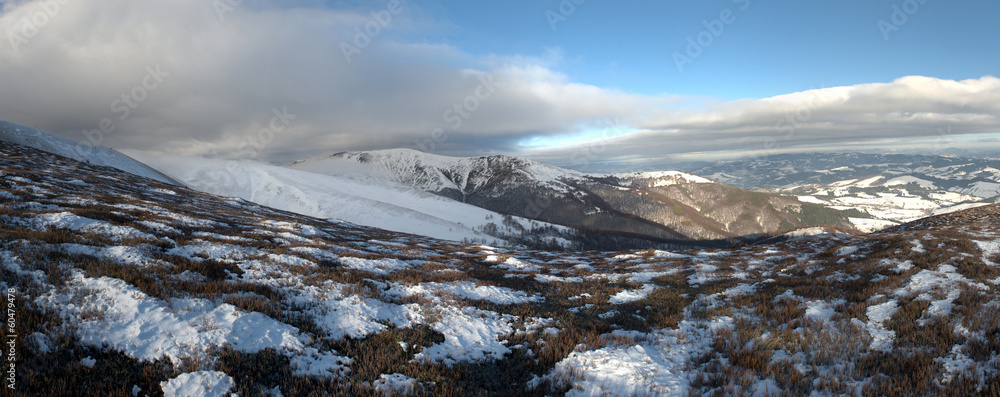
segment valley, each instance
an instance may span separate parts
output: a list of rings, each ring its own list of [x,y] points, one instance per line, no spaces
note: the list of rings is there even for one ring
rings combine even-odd
[[[851,209],[867,213],[866,218],[851,218],[854,226],[866,232],[928,216],[1000,202],[1000,159],[896,154],[831,153],[815,154],[777,155],[764,159],[724,162],[708,165],[691,165],[694,171],[743,188],[777,192],[798,196],[800,200],[844,210]]]

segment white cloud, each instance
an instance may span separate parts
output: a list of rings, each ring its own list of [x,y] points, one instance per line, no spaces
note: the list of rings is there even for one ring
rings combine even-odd
[[[533,153],[536,158],[566,165],[574,165],[570,159],[582,152],[598,152],[597,156],[589,156],[596,162],[660,160],[675,155],[696,152],[717,152],[730,155],[736,152],[776,153],[797,148],[812,150],[856,147],[867,143],[941,137],[946,142],[951,135],[1000,132],[1000,79],[991,76],[961,81],[946,80],[920,76],[908,76],[886,83],[824,88],[757,100],[745,100],[715,104],[692,110],[666,112],[637,126],[641,131],[574,146]]]
[[[233,155],[268,122],[272,108],[286,108],[298,118],[259,153],[266,158],[276,158],[301,148],[329,150],[408,146],[440,127],[449,134],[448,142],[455,151],[478,138],[505,146],[525,135],[563,133],[581,121],[626,113],[648,101],[643,98],[567,82],[565,77],[530,62],[499,57],[477,60],[450,46],[400,41],[400,34],[425,22],[413,21],[404,2],[404,10],[347,63],[340,44],[353,44],[357,31],[373,20],[369,12],[307,8],[279,9],[263,3],[238,7],[220,19],[211,2],[196,0],[71,0],[49,18],[47,24],[14,51],[0,51],[0,118],[55,131],[76,140],[86,139],[79,131],[97,129],[102,119],[110,118],[116,131],[105,134],[102,143],[115,147],[187,154]],[[111,105],[142,83],[148,67],[159,67],[168,75],[155,90],[138,91],[143,98],[123,121]],[[40,11],[42,0],[10,5],[0,17],[0,26],[10,27]],[[507,85],[471,101],[488,74]]]
[[[209,0],[69,0],[48,14],[42,6],[51,0],[3,2],[0,61],[0,118],[53,131],[76,140],[86,139],[81,130],[97,130],[105,117],[116,130],[104,135],[103,143],[112,147],[184,155],[246,156],[272,118],[272,109],[286,109],[297,117],[255,153],[261,160],[287,161],[328,151],[415,146],[417,141],[438,137],[434,148],[445,155],[519,151],[524,138],[579,133],[583,128],[615,119],[636,132],[604,142],[603,159],[653,158],[680,152],[740,149],[773,141],[786,147],[935,134],[937,128],[950,126],[958,133],[997,131],[1000,81],[992,77],[957,82],[924,77],[906,77],[890,83],[813,90],[766,99],[704,104],[700,99],[638,95],[578,83],[555,71],[565,55],[559,49],[547,49],[538,57],[520,55],[475,57],[449,45],[406,41],[407,36],[433,25],[411,1],[348,63],[340,44],[351,43],[372,17],[369,9],[335,10],[267,1],[246,0],[221,19]],[[152,66],[169,74],[153,89],[139,89]],[[122,95],[141,94],[144,100],[121,119]],[[553,161],[566,160],[578,147],[544,153]],[[24,19],[44,21],[31,36],[24,33]],[[488,76],[505,85],[494,90],[481,87]],[[779,119],[807,115],[795,121],[793,134]],[[438,128],[445,135],[431,135]]]

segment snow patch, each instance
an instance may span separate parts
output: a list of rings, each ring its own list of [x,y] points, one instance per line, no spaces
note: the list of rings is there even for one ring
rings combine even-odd
[[[649,334],[633,335],[645,341],[631,346],[610,346],[588,351],[581,351],[582,345],[557,364],[549,374],[534,378],[528,384],[528,388],[537,388],[545,380],[558,387],[571,387],[566,396],[641,395],[687,395],[689,382],[695,371],[693,363],[695,358],[711,350],[716,331],[733,327],[733,318],[724,316],[713,320],[693,322],[686,320],[680,322],[677,329],[665,329]]]
[[[387,396],[393,395],[410,395],[414,393],[418,383],[416,379],[397,373],[387,375],[385,374],[380,375],[380,378],[374,382],[374,389],[378,392],[382,393]]]
[[[898,308],[898,303],[894,299],[880,304],[867,307],[866,317],[869,319],[866,327],[872,339],[869,346],[870,349],[886,352],[891,351],[895,336],[895,331],[887,330],[884,326],[884,322],[891,318]]]
[[[608,301],[611,304],[623,304],[638,301],[644,299],[656,289],[655,285],[647,284],[640,289],[630,290],[623,290],[610,297]]]
[[[79,216],[69,212],[61,212],[38,215],[34,219],[35,225],[41,228],[52,227],[69,229],[80,232],[90,232],[104,235],[107,237],[118,240],[132,238],[147,240],[156,240],[156,236],[141,232],[131,227],[113,225],[109,223]]]
[[[408,269],[412,266],[408,263],[397,259],[390,258],[376,259],[367,259],[351,257],[340,257],[341,264],[353,269],[370,272],[379,275],[387,275],[395,271]]]
[[[519,304],[544,301],[544,298],[537,294],[531,295],[523,291],[514,290],[509,288],[489,285],[480,285],[467,281],[449,283],[427,282],[416,285],[404,286],[400,284],[395,285],[387,293],[399,296],[423,295],[430,296],[443,292],[467,299],[487,301],[502,305]]]
[[[200,371],[182,374],[175,378],[160,383],[165,397],[189,397],[193,396],[212,397],[222,397],[226,396],[234,385],[234,379],[223,372],[217,371]]]
[[[507,340],[498,340],[502,336],[513,333],[512,323],[516,320],[513,316],[500,314],[495,312],[482,310],[471,307],[460,307],[440,305],[433,308],[441,319],[430,324],[433,329],[445,335],[445,342],[430,346],[414,356],[413,361],[419,361],[425,359],[442,363],[449,366],[462,361],[476,361],[486,359],[500,359],[511,351],[507,346]]]
[[[106,277],[90,278],[75,270],[65,289],[48,293],[37,298],[37,302],[60,311],[64,318],[75,323],[80,341],[93,346],[109,346],[140,360],[151,361],[167,357],[177,365],[183,358],[204,356],[210,347],[230,346],[237,350],[253,353],[269,347],[292,355],[303,354],[338,363],[331,354],[321,355],[313,349],[309,351],[305,345],[309,340],[294,327],[280,322],[257,312],[245,312],[232,305],[200,299],[174,299],[167,303],[151,297],[123,281]]]

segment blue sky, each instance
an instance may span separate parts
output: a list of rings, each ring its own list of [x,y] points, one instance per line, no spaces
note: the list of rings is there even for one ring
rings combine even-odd
[[[1000,63],[1000,52],[990,50],[989,43],[1000,39],[1000,2],[926,0],[916,11],[885,40],[877,21],[892,22],[893,6],[903,7],[904,1],[870,0],[827,1],[735,1],[725,0],[695,1],[584,1],[553,31],[546,15],[547,10],[559,13],[561,1],[516,0],[500,2],[466,1],[442,1],[420,2],[423,10],[451,28],[423,38],[429,41],[441,40],[476,55],[514,54],[544,57],[553,50],[563,58],[553,67],[578,82],[650,95],[669,94],[711,97],[722,100],[767,97],[815,88],[890,81],[909,74],[959,80],[997,74]],[[674,53],[685,53],[689,37],[694,39],[705,29],[704,21],[715,20],[728,8],[736,18],[681,74],[672,57]]]
[[[0,1],[0,88],[0,119],[49,130],[82,142],[160,154],[256,159],[280,164],[339,151],[408,148],[455,156],[510,154],[531,157],[560,165],[582,167],[578,159],[628,166],[659,163],[694,156],[704,159],[805,150],[847,150],[891,144],[887,149],[940,151],[946,145],[1000,148],[1000,54],[994,48],[999,35],[1000,2],[924,0],[688,1],[515,0],[502,2],[425,0],[401,2],[391,18],[382,18],[392,1],[334,0],[75,0],[64,4],[47,0]],[[283,113],[296,116],[279,131],[268,130],[270,117]],[[691,58],[679,69],[676,56]]]

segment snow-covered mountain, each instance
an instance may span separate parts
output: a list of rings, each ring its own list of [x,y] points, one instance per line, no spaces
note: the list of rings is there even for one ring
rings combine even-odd
[[[119,152],[103,146],[96,146],[84,145],[51,133],[34,128],[4,121],[0,121],[0,140],[27,146],[87,163],[112,167],[127,172],[172,184],[180,184],[174,180],[150,167]],[[86,149],[80,151],[81,147]]]
[[[692,174],[676,171],[605,174],[586,173],[550,165],[522,158],[501,155],[469,158],[444,156],[426,153],[410,149],[391,149],[387,150],[356,152],[341,152],[325,158],[298,161],[288,166],[290,168],[332,175],[364,175],[377,176],[408,185],[414,188],[461,200],[494,185],[506,183],[534,184],[547,189],[567,192],[575,189],[576,183],[601,179],[614,178],[631,187],[657,187],[685,183],[700,183],[713,184],[717,182]],[[651,184],[643,186],[643,182]]]
[[[780,154],[764,159],[716,163],[693,168],[698,172],[737,186],[798,195],[800,200],[843,209],[854,209],[865,212],[875,219],[852,218],[858,228],[868,231],[928,216],[1000,202],[1000,163],[999,159],[895,154],[891,155],[847,153]]]
[[[0,141],[0,286],[7,298],[4,339],[4,389],[25,396],[121,395],[125,396],[402,395],[997,395],[1000,385],[1000,204],[923,219],[866,236],[837,234],[725,249],[594,251],[547,251],[468,245],[305,216],[172,185]]]
[[[990,204],[990,202],[976,196],[938,189],[933,183],[919,178],[908,176],[889,178],[882,176],[876,176],[867,178],[846,180],[823,185],[806,185],[781,189],[782,193],[797,194],[801,200],[838,208],[861,210],[878,220],[857,220],[859,229],[865,229],[866,224],[877,229],[929,216]]]
[[[384,179],[497,212],[566,226],[599,234],[594,240],[608,238],[671,242],[738,239],[799,227],[826,224],[849,227],[848,215],[787,196],[749,192],[689,173],[673,171],[612,174],[583,173],[510,156],[494,156],[467,158],[441,156],[403,149],[338,153],[327,157],[293,163],[289,168],[338,176],[360,174]],[[622,243],[614,240],[609,246]]]
[[[567,191],[572,188],[567,182],[588,178],[587,174],[510,156],[494,156],[470,158],[451,157],[431,154],[409,149],[385,150],[361,152],[343,152],[321,159],[300,161],[290,164],[289,168],[333,175],[348,175],[357,174],[377,176],[407,185],[419,190],[432,192],[464,202],[467,197],[492,185],[509,182],[538,184],[552,189]]]
[[[562,247],[570,245],[565,238],[574,232],[568,228],[517,217],[506,217],[497,213],[411,188],[377,176],[354,174],[332,176],[268,165],[251,161],[235,162],[196,158],[150,157],[144,159],[148,164],[194,188],[214,194],[241,198],[264,205],[314,217],[343,220],[361,225],[449,240],[486,243],[494,245],[525,244],[537,247]]]
[[[852,180],[861,181],[880,176],[883,183],[894,185],[916,182],[927,188],[974,195],[983,199],[1000,196],[1000,159],[929,155],[846,153],[803,153],[773,155],[765,158],[712,163],[686,167],[689,171],[737,186],[750,189],[767,188],[791,188],[810,184],[823,185]]]

